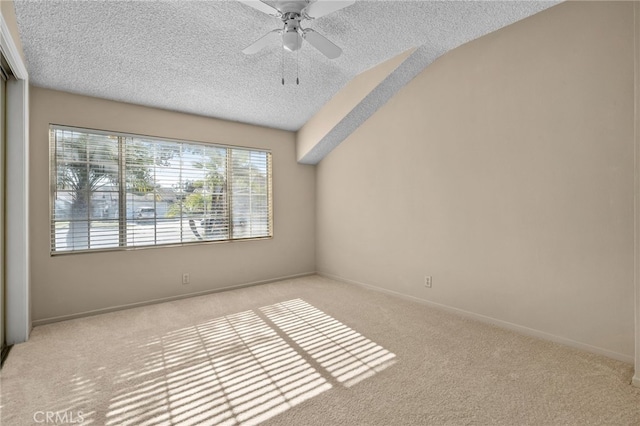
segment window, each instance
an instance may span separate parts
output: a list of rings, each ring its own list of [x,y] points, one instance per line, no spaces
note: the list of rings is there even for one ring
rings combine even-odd
[[[58,126],[50,126],[51,170],[51,253],[107,249],[116,249],[209,241],[220,241],[272,237],[271,180],[271,155],[269,151],[161,139]]]

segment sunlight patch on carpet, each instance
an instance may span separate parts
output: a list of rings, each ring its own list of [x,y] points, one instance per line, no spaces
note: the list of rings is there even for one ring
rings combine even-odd
[[[258,424],[330,389],[336,385],[350,386],[389,366],[395,355],[300,299],[296,299],[261,308],[258,312],[247,311],[218,318],[156,337],[136,346],[139,357],[119,373],[106,415],[106,425],[214,425]]]
[[[363,380],[392,365],[395,361],[395,355],[328,315],[300,299],[296,299],[261,308],[267,317],[343,385],[348,387]]]

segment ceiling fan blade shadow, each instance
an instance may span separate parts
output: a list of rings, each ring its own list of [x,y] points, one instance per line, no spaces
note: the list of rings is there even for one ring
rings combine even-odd
[[[236,0],[240,2],[266,14],[274,16],[280,16],[280,12],[271,6],[261,1],[257,0]]]
[[[274,43],[280,34],[281,30],[277,29],[268,33],[247,47],[241,52],[248,55],[256,53],[268,45]]]
[[[315,19],[326,15],[349,6],[356,2],[353,0],[317,0],[308,6],[307,6],[304,11],[308,17]]]
[[[327,57],[330,59],[334,59],[340,56],[343,50],[323,36],[311,29],[304,29],[304,35],[305,39],[314,47]]]

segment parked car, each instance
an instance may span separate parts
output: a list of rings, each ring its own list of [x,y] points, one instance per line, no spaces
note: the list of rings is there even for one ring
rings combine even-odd
[[[146,207],[141,207],[143,208],[138,208],[136,211],[135,217],[137,221],[154,220],[155,218],[155,210],[154,208]]]

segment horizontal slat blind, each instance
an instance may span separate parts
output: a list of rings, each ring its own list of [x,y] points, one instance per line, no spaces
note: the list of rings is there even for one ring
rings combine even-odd
[[[51,145],[56,161],[52,171],[53,189],[51,236],[52,251],[67,250],[79,250],[118,247],[118,203],[119,195],[118,138],[106,135],[85,133],[68,130],[58,130],[53,133],[55,143]]]
[[[266,151],[155,139],[137,136],[51,126],[51,253],[187,243],[191,242],[270,237],[272,233],[271,184],[271,154]]]
[[[270,180],[269,154],[265,152],[252,151],[237,149],[231,149],[231,166],[233,234],[237,238],[252,238],[268,236],[271,231],[269,194]]]

